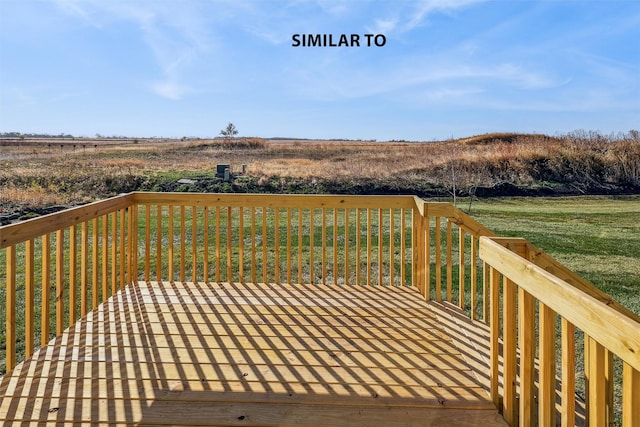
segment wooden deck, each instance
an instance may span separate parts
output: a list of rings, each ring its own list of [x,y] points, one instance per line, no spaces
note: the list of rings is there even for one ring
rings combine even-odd
[[[295,425],[332,426],[417,426],[438,425],[483,426],[506,425],[489,398],[487,364],[477,345],[488,341],[487,335],[474,336],[451,308],[426,301],[412,288],[388,287],[299,286],[262,284],[142,282],[119,292],[0,381],[0,420],[35,425],[43,421],[60,424],[113,425],[236,425],[284,426]]]

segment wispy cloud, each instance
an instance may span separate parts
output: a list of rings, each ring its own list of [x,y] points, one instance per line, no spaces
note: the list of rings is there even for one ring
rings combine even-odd
[[[398,18],[389,18],[387,19],[376,19],[372,27],[367,27],[368,33],[375,34],[389,34],[395,30],[398,24]]]
[[[157,78],[151,77],[155,81],[148,86],[158,95],[175,101],[192,92],[182,81],[185,73],[192,69],[199,57],[211,50],[213,44],[206,22],[196,4],[173,1],[153,2],[123,2],[119,1],[101,2],[90,0],[54,0],[65,12],[91,24],[96,28],[103,28],[103,22],[132,22],[140,33],[141,38],[153,54],[162,78],[162,83],[157,83]],[[99,16],[102,22],[93,18]]]
[[[92,13],[85,7],[83,7],[83,3],[86,5],[88,2],[85,0],[54,0],[54,3],[61,9],[67,13],[78,18],[85,23],[95,28],[101,28],[100,18],[96,14]]]
[[[316,0],[316,2],[322,9],[331,14],[336,15],[340,15],[346,12],[349,8],[349,7],[353,5],[353,1],[349,0]]]
[[[193,92],[193,89],[187,86],[168,80],[162,82],[158,82],[151,85],[151,88],[153,92],[162,97],[172,100],[179,100],[189,93]]]
[[[485,2],[486,0],[423,0],[418,2],[413,10],[408,17],[403,27],[406,32],[422,24],[427,19],[429,15],[435,12],[449,12],[474,4]]]

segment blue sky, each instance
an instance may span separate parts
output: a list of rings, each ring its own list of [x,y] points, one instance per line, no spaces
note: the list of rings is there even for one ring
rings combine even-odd
[[[127,0],[0,0],[0,131],[68,133],[78,136],[111,135],[183,137],[212,137],[232,121],[243,136],[321,138],[433,140],[502,131],[556,134],[581,129],[607,133],[640,129],[640,1],[520,0],[498,1],[460,0]],[[363,40],[360,47],[292,47],[292,34],[358,34]],[[364,34],[384,34],[387,43],[382,47],[364,47]]]

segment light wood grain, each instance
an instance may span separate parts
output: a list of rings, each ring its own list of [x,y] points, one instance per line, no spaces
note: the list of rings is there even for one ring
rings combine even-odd
[[[481,258],[522,287],[533,296],[610,350],[636,369],[640,369],[640,324],[633,318],[620,315],[619,311],[606,304],[519,256],[500,244],[485,237],[481,238],[480,254]]]
[[[0,237],[0,249],[8,247],[17,243],[36,238],[42,235],[66,228],[72,225],[91,220],[119,209],[129,206],[132,202],[134,197],[133,194],[127,194],[77,207],[31,219],[2,227],[2,233]]]
[[[401,287],[350,287],[327,285],[278,285],[272,284],[143,282],[120,291],[0,380],[0,419],[7,422],[90,422],[94,425],[126,423],[183,425],[239,423],[243,425],[361,425],[423,425],[432,421],[449,425],[506,425],[474,372],[437,319],[429,305],[415,290]]]

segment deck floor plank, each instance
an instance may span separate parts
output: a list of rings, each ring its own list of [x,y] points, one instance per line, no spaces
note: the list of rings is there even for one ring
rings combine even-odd
[[[121,291],[0,380],[0,420],[26,424],[42,422],[96,425],[314,425],[318,426],[393,425],[506,425],[493,405],[468,355],[463,355],[436,311],[411,288],[219,283],[193,283],[143,282]]]

